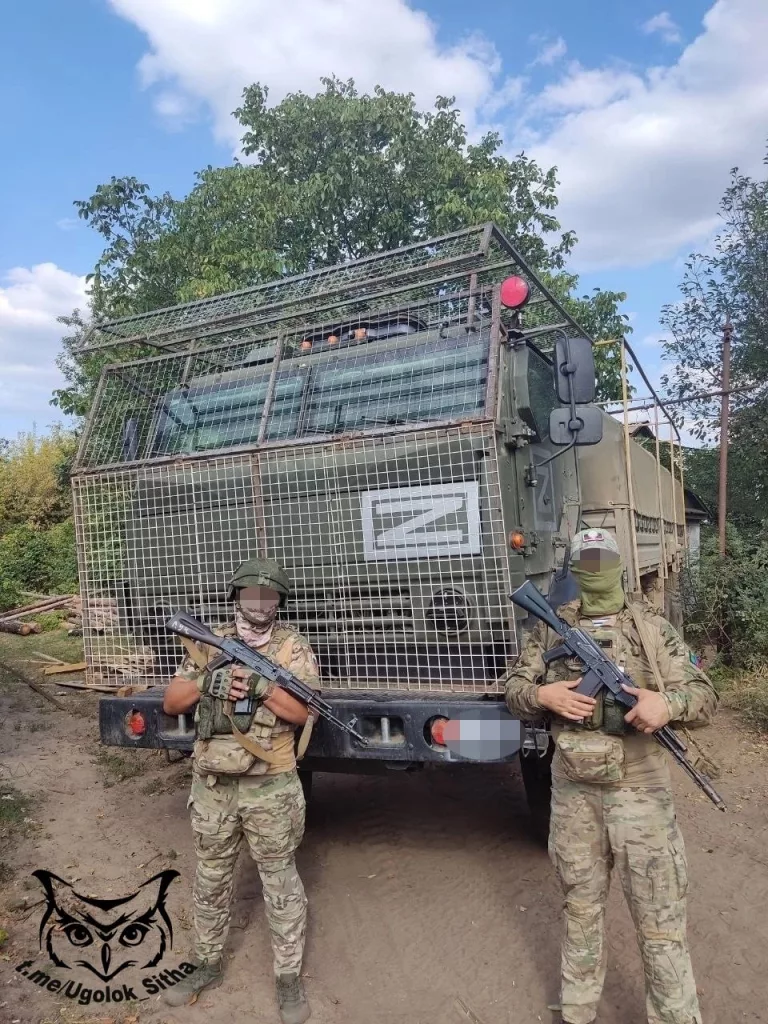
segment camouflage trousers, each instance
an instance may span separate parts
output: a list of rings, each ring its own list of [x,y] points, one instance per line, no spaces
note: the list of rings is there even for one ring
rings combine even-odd
[[[189,803],[197,860],[193,894],[196,941],[195,953],[202,960],[219,960],[229,928],[236,862],[244,837],[261,876],[266,913],[271,933],[275,974],[300,971],[306,934],[307,900],[295,863],[295,851],[303,838],[306,803],[296,770],[271,776],[218,776],[194,774]]]
[[[551,830],[548,848],[564,892],[565,932],[562,947],[562,976],[561,999],[563,1019],[571,1024],[588,1024],[595,1020],[606,971],[604,918],[612,868],[615,863],[636,930],[644,966],[648,1024],[702,1024],[686,936],[687,866],[683,841],[675,817],[672,794],[666,787],[639,788],[571,782],[557,777],[553,781]]]

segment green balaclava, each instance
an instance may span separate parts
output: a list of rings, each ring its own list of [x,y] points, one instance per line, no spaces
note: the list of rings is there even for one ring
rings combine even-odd
[[[571,551],[571,572],[580,586],[582,611],[588,618],[614,614],[621,610],[626,602],[622,583],[623,569],[619,548],[613,536],[603,529],[588,529],[580,532],[574,539]]]

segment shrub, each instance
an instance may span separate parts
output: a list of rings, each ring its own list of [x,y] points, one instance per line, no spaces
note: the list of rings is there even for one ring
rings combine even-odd
[[[17,607],[21,604],[21,596],[19,587],[15,580],[6,575],[2,561],[0,561],[0,612],[6,611],[12,608]]]
[[[77,591],[77,564],[73,522],[69,520],[56,525],[48,530],[38,530],[28,525],[18,526],[6,533],[0,540],[0,575],[14,591],[26,590],[42,593],[60,592],[67,593]]]
[[[703,537],[700,562],[691,579],[691,595],[692,613],[686,625],[686,632],[695,646],[713,645],[719,650],[719,658],[724,664],[737,668],[753,669],[768,664],[768,531],[765,527],[748,537],[729,525],[727,535],[727,552],[724,559],[719,556],[716,537],[712,531]]]

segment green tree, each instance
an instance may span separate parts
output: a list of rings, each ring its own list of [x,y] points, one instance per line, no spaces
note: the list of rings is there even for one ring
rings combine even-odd
[[[720,390],[722,379],[722,326],[729,320],[733,326],[731,385],[731,422],[729,434],[729,515],[742,529],[753,530],[768,517],[768,347],[765,342],[768,319],[768,180],[756,181],[734,170],[720,207],[723,225],[710,252],[690,256],[681,285],[681,301],[664,308],[661,321],[673,337],[664,345],[666,358],[673,364],[661,381],[674,397],[689,398],[699,393]],[[701,440],[719,439],[720,397],[686,402],[685,419]],[[700,476],[702,492],[716,505],[716,469],[718,449],[688,456],[692,474]]]
[[[55,426],[48,435],[40,437],[33,433],[21,433],[0,451],[0,536],[13,527],[29,523],[31,527],[44,529],[61,522],[71,516],[71,497],[65,481],[66,468],[74,457],[76,446],[74,435]]]
[[[167,194],[152,197],[148,186],[132,177],[114,178],[77,205],[80,216],[105,238],[105,248],[90,278],[93,312],[99,318],[122,316],[231,290],[400,246],[487,220],[495,221],[589,331],[606,338],[630,330],[617,308],[624,295],[607,291],[577,298],[577,279],[563,268],[576,239],[573,232],[562,232],[556,216],[556,168],[545,170],[523,153],[512,159],[504,156],[501,136],[491,132],[472,145],[452,98],[439,97],[432,110],[419,111],[412,96],[376,88],[372,95],[358,93],[353,83],[328,78],[317,95],[293,94],[269,107],[267,89],[257,84],[246,89],[236,115],[243,129],[243,154],[255,161],[199,171],[190,194],[177,201]],[[70,330],[60,364],[68,383],[54,398],[67,411],[85,412],[103,357],[79,358],[75,348],[85,326],[77,314],[65,324]],[[618,382],[615,357],[602,350],[598,353],[603,393],[615,396]]]
[[[680,287],[681,301],[664,307],[660,320],[673,337],[664,344],[665,355],[673,365],[663,379],[664,385],[680,398],[689,398],[701,392],[719,389],[721,385],[723,325],[729,320],[735,329],[732,340],[731,405],[735,412],[768,400],[768,350],[765,344],[765,325],[768,321],[768,181],[755,181],[733,169],[730,184],[721,202],[720,210],[723,226],[714,241],[711,252],[691,255]],[[720,405],[719,396],[688,402],[686,413],[701,439],[717,435]]]

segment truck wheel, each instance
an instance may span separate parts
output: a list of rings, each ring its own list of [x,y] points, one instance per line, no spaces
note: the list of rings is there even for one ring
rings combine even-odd
[[[309,804],[312,791],[313,773],[311,770],[302,769],[298,769],[298,774],[302,787],[307,805]]]
[[[549,833],[552,778],[551,773],[551,763],[554,752],[554,742],[550,740],[549,749],[543,758],[532,752],[524,756],[522,750],[520,754],[521,771],[530,815],[531,834],[540,845],[547,845]]]

